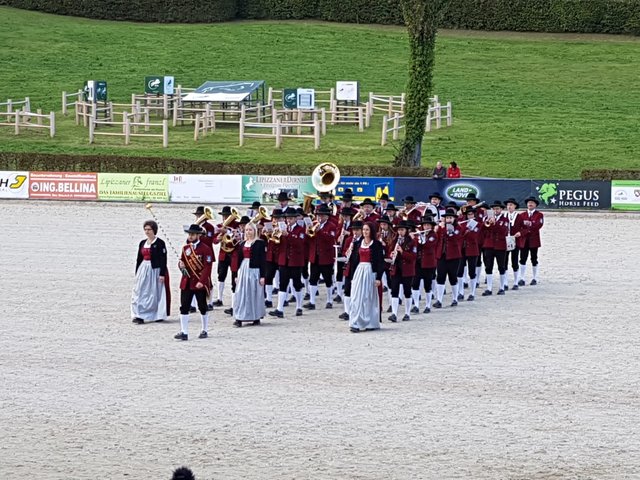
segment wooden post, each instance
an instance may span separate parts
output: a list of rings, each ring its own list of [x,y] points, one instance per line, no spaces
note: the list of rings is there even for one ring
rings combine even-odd
[[[211,131],[214,132],[216,131],[216,113],[214,110],[211,114],[210,123]]]
[[[245,129],[244,122],[244,118],[241,117],[239,124],[239,145],[241,148],[244,144],[244,133]]]
[[[273,101],[273,88],[271,87],[269,87],[268,92],[268,96],[267,103],[272,103]]]
[[[321,109],[322,135],[325,136],[326,134],[326,122],[327,124],[326,115],[326,109],[324,108]]]
[[[200,118],[200,114],[198,113],[197,112],[195,120],[194,137],[194,141],[197,141],[199,138],[199,132]]]
[[[12,101],[13,100],[9,99],[7,101],[7,113],[12,113],[13,110]],[[11,121],[11,115],[8,115],[6,121],[9,122]]]
[[[331,121],[331,125],[334,126],[337,119],[337,102],[333,101],[331,101],[330,103]]]
[[[29,112],[31,112],[30,99],[29,97],[25,97],[25,102],[24,111]]]
[[[75,104],[75,121],[76,125],[79,125],[79,111],[80,107],[79,105],[79,101],[76,101]]]
[[[320,146],[320,125],[318,120],[317,118],[314,122],[314,150],[318,150]]]
[[[442,114],[441,105],[438,103],[436,107],[435,106],[436,112],[436,129],[440,129],[441,127],[441,122]]]
[[[399,129],[399,123],[400,115],[396,114],[393,119],[393,137],[392,135],[393,140],[397,140],[398,139]]]
[[[401,96],[401,104],[400,113],[403,114],[405,113],[405,102],[406,104],[405,97],[405,93],[402,93]]]
[[[168,148],[168,121],[167,119],[163,119],[162,124],[163,144],[163,148]]]
[[[365,106],[366,108],[365,127],[368,128],[371,126],[371,120],[372,112],[371,103],[366,103]]]
[[[296,113],[296,122],[298,125],[296,131],[298,136],[302,134],[302,128],[300,124],[301,123],[304,116],[301,109],[298,109]]]
[[[66,98],[67,96],[65,91],[63,91],[62,94],[62,113],[63,115],[67,115],[67,105]]]
[[[452,105],[451,101],[448,101],[446,105],[447,111],[446,124],[447,126],[451,126],[452,124]]]
[[[279,118],[276,122],[276,148],[281,148],[282,144],[282,128],[281,121]]]
[[[84,104],[83,119],[83,126],[86,127],[88,126],[88,116],[96,114],[95,108],[95,104],[91,104],[89,102],[85,102]],[[91,109],[88,107],[91,105]]]
[[[388,119],[387,115],[383,115],[382,126],[382,135],[381,146],[385,146],[387,141],[387,119]]]
[[[144,120],[145,124],[144,128],[145,132],[151,131],[150,130],[150,125],[149,127],[150,119],[150,110],[147,108],[146,107],[144,114]]]
[[[263,121],[262,110],[262,106],[260,102],[258,102],[256,103],[257,113],[257,121],[261,123]]]
[[[14,131],[15,129],[15,135],[19,135],[20,129],[20,110],[17,110],[14,115],[15,115],[15,126]]]
[[[430,132],[431,130],[431,122],[432,118],[431,116],[433,107],[429,107],[428,110],[426,120],[425,132]]]
[[[131,134],[130,127],[130,123],[128,115],[124,112],[123,111],[123,116],[125,140],[125,145],[129,145],[130,143],[130,132]]]
[[[358,117],[358,127],[360,132],[364,132],[364,108],[360,106],[361,107],[357,107]]]
[[[92,144],[94,143],[95,135],[95,125],[94,120],[92,117],[91,120],[89,123],[89,143]]]
[[[50,136],[52,139],[55,135],[55,113],[52,111],[51,111],[49,116],[50,126]]]
[[[177,125],[178,113],[181,107],[174,105],[173,114],[173,125],[174,127]]]

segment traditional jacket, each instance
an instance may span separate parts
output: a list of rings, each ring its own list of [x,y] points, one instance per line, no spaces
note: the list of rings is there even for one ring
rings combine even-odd
[[[210,247],[201,241],[198,241],[194,244],[188,243],[182,247],[181,259],[185,266],[186,272],[188,272],[188,276],[183,274],[180,285],[180,289],[198,290],[197,283],[202,283],[208,295],[211,288],[211,274],[213,259],[213,252]]]

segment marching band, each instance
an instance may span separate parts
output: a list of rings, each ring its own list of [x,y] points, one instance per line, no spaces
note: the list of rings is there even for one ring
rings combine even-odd
[[[314,170],[313,183],[319,195],[306,195],[302,208],[290,205],[289,195],[283,191],[278,198],[279,204],[270,213],[256,201],[244,216],[228,205],[220,211],[221,220],[216,224],[209,223],[214,214],[210,208],[201,206],[194,211],[196,222],[185,229],[188,239],[181,252],[178,266],[182,272],[180,313],[181,331],[174,338],[187,341],[189,314],[199,309],[202,323],[199,339],[208,337],[208,312],[215,306],[223,306],[224,285],[230,269],[231,273],[232,305],[224,312],[232,316],[236,328],[247,322],[258,325],[267,312],[271,317],[284,318],[288,302],[295,302],[295,316],[303,316],[303,311],[319,309],[316,298],[319,294],[325,309],[332,309],[335,302],[343,304],[343,312],[337,317],[348,322],[353,333],[381,328],[383,291],[388,293],[388,322],[398,322],[401,303],[405,308],[400,320],[408,321],[416,314],[427,314],[444,307],[446,290],[451,294],[450,307],[456,307],[463,300],[474,301],[483,266],[486,282],[482,297],[494,294],[494,269],[498,270],[497,295],[504,295],[509,289],[508,268],[513,272],[512,291],[524,287],[528,262],[532,267],[531,286],[538,283],[538,255],[544,216],[538,209],[539,201],[532,197],[525,199],[526,211],[519,211],[519,203],[512,198],[487,205],[471,193],[463,205],[442,204],[443,198],[437,191],[428,196],[428,202],[419,202],[409,195],[402,200],[403,207],[398,209],[385,194],[378,205],[368,197],[359,206],[353,202],[353,192],[346,190],[339,205],[334,201],[333,190],[339,181],[339,171],[333,164],[323,164]],[[212,267],[216,261],[213,245],[219,245],[217,272],[218,288],[213,292],[211,279]],[[141,242],[138,254],[138,264],[148,257],[148,243]],[[143,323],[137,309],[131,307],[134,323]],[[140,298],[140,280],[134,294]],[[156,320],[146,316],[144,321]]]

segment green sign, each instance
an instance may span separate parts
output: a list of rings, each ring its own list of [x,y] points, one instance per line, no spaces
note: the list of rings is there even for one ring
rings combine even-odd
[[[285,88],[283,91],[283,108],[288,109],[297,109],[298,105],[297,98],[298,98],[297,93],[297,89]]]
[[[140,174],[118,173],[98,173],[98,199],[110,201],[138,201],[165,202],[169,201],[168,176],[164,174]]]
[[[310,176],[280,176],[258,175],[242,175],[242,203],[251,203],[254,201],[259,201],[264,204],[273,204],[278,203],[278,198],[280,194],[285,193],[291,202],[291,205],[301,203],[305,193],[311,193],[315,195],[316,191],[312,184]]]
[[[108,82],[104,81],[89,80],[85,82],[84,89],[84,95],[85,101],[92,102],[107,102],[107,83]]]
[[[622,210],[640,210],[640,180],[613,180],[611,183],[611,200],[613,209]]]
[[[145,93],[149,94],[164,95],[162,94],[173,95],[174,93],[174,76],[145,76]]]

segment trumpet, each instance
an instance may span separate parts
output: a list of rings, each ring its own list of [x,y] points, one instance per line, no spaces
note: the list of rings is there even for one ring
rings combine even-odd
[[[364,219],[365,215],[361,208],[359,208],[357,213],[353,216],[352,221],[357,221],[363,219]]]
[[[306,234],[310,237],[314,237],[316,235],[320,222],[317,221],[313,221],[307,228],[306,230]]]

